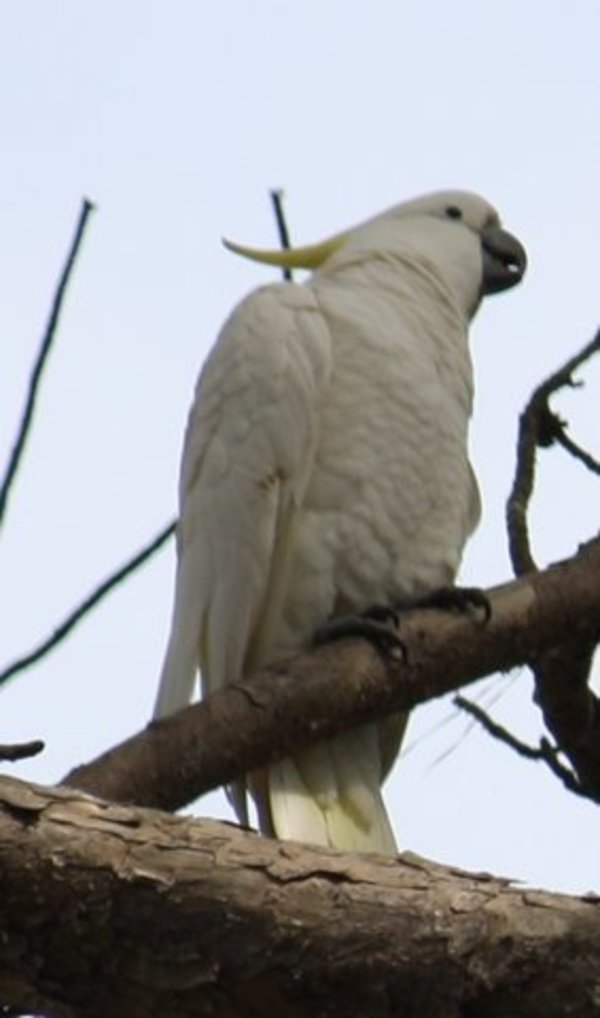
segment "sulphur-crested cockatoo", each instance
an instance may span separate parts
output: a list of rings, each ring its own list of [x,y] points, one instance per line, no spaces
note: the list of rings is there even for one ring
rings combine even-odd
[[[187,428],[181,472],[177,575],[172,626],[154,716],[166,716],[189,702],[198,668],[204,695],[248,678],[266,663],[303,648],[324,622],[378,605],[409,603],[453,582],[465,542],[479,519],[478,489],[467,455],[467,432],[474,388],[466,333],[483,296],[514,286],[526,270],[523,246],[502,228],[495,209],[475,194],[451,190],[401,204],[321,244],[285,252],[263,252],[228,244],[233,250],[269,264],[314,270],[304,284],[276,283],[259,288],[242,301],[225,324],[201,372]],[[263,833],[350,850],[397,851],[380,788],[398,751],[406,719],[393,717],[351,731],[298,752],[237,784],[232,793],[240,820],[247,822],[246,789],[253,795]]]

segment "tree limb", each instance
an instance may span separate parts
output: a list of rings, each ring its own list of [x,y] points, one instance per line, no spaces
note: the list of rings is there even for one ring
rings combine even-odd
[[[595,647],[595,640],[581,640],[579,635],[566,632],[565,636],[532,664],[537,699],[547,727],[573,767],[580,785],[589,790],[597,801],[600,794],[600,701],[589,687],[589,675]],[[530,499],[534,489],[537,446],[550,446],[557,441],[593,472],[598,472],[596,461],[572,442],[565,433],[565,425],[551,410],[548,403],[550,396],[562,388],[575,386],[572,373],[600,350],[600,329],[594,338],[534,390],[520,420],[515,477],[507,505],[507,520],[510,554],[516,576],[536,569],[530,546],[527,518]]]
[[[43,788],[0,777],[0,926],[3,932],[0,998],[5,1004],[56,1018],[104,1018],[108,1015],[232,1018],[387,1016],[410,1018],[500,1018],[597,1018],[600,953],[600,901],[511,888],[505,880],[448,869],[410,854],[395,859],[373,855],[356,856],[261,838],[222,823],[192,821],[151,811],[114,806],[67,790]]]
[[[176,810],[203,793],[302,746],[398,710],[404,710],[468,684],[488,674],[532,662],[569,637],[585,644],[600,637],[600,540],[584,546],[573,559],[488,592],[493,614],[485,625],[471,616],[425,609],[401,616],[401,636],[408,653],[407,661],[382,656],[370,644],[358,639],[336,642],[271,666],[246,685],[233,686],[148,728],[87,765],[77,768],[64,779],[66,784],[117,801]],[[589,795],[600,802],[596,784],[590,784]]]

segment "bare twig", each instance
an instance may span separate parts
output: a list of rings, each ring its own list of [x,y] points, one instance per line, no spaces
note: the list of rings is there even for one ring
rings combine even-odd
[[[290,249],[290,238],[284,211],[283,206],[283,202],[284,192],[280,189],[270,190],[270,195],[273,206],[281,247],[285,249]],[[292,281],[292,271],[288,268],[283,268],[282,271],[284,280],[288,281]]]
[[[584,462],[590,469],[599,470],[595,460],[582,450],[565,435],[564,425],[548,407],[548,398],[561,388],[574,386],[573,374],[583,363],[600,350],[600,329],[593,339],[535,390],[521,416],[517,448],[517,461],[513,485],[507,504],[507,521],[510,553],[515,575],[519,576],[537,569],[531,550],[527,522],[527,514],[535,479],[536,449],[538,445],[550,445],[557,441]]]
[[[101,583],[55,628],[51,634],[27,654],[8,665],[0,674],[0,686],[17,674],[30,667],[55,648],[82,619],[118,585],[150,559],[171,537],[175,533],[176,524],[173,520],[156,536],[130,559]]]
[[[26,743],[8,744],[0,744],[0,761],[6,761],[13,762],[32,757],[39,754],[45,747],[43,740],[34,740]]]
[[[55,294],[47,325],[31,375],[27,397],[18,432],[3,481],[0,487],[0,524],[3,518],[12,486],[15,480],[31,429],[39,387],[55,337],[64,298],[81,245],[88,220],[94,206],[89,200],[84,199],[72,243]],[[175,529],[175,522],[171,522],[154,538],[121,567],[102,582],[60,623],[56,626],[52,633],[28,653],[9,664],[0,674],[0,685],[37,662],[59,644],[71,631],[104,597],[148,560],[172,535]]]
[[[529,759],[540,760],[540,749],[524,743],[501,725],[492,719],[479,705],[459,694],[453,698],[454,705],[475,719],[488,734],[507,745],[521,756]]]
[[[11,486],[15,478],[31,426],[37,393],[45,365],[52,345],[63,300],[76,257],[80,247],[88,217],[94,206],[89,201],[84,200],[74,239],[57,289],[48,323],[32,374],[28,396],[19,431],[0,493],[0,522],[4,512]],[[85,616],[106,596],[150,558],[174,533],[176,524],[173,520],[152,541],[100,584],[43,640],[29,652],[11,663],[0,672],[0,685],[39,661],[60,643]],[[282,204],[283,192],[275,189],[271,194],[281,244],[285,249],[290,246],[289,235]],[[286,269],[284,277],[291,280],[291,274]]]
[[[600,475],[600,462],[587,451],[577,444],[574,440],[569,437],[563,427],[555,437],[555,441],[560,445],[575,458],[582,462],[585,467],[593,473]]]
[[[64,297],[81,244],[89,216],[95,206],[88,200],[84,198],[74,236],[61,277],[57,286],[48,321],[31,374],[24,409],[4,477],[0,486],[0,525],[3,520],[11,490],[16,477],[31,429],[37,396],[44,370],[55,336]]]
[[[523,742],[503,726],[495,721],[478,705],[459,694],[453,698],[453,703],[477,721],[490,736],[506,745],[522,757],[538,762],[544,762],[562,782],[568,790],[586,798],[590,798],[590,791],[583,787],[572,770],[563,766],[558,759],[559,749],[551,745],[547,739],[542,738],[538,747],[531,746]]]

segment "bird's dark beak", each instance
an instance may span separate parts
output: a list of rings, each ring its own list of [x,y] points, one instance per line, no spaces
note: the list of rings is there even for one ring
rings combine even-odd
[[[516,285],[522,278],[525,272],[527,264],[527,256],[524,248],[518,239],[507,231],[499,227],[491,226],[484,229],[481,234],[483,265],[482,294],[487,295],[503,291]]]

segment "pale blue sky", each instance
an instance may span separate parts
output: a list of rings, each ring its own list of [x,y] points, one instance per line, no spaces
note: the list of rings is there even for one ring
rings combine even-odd
[[[35,643],[95,583],[173,515],[182,431],[198,369],[226,313],[249,288],[274,277],[269,270],[238,261],[219,246],[222,233],[256,245],[274,243],[275,233],[267,193],[271,186],[284,186],[294,238],[311,241],[404,199],[448,185],[478,190],[494,203],[528,248],[532,267],[523,287],[487,303],[472,333],[478,392],[471,444],[484,497],[484,520],[465,557],[463,580],[484,585],[509,577],[502,513],[512,474],[516,419],[533,385],[590,337],[600,318],[598,298],[600,7],[589,2],[491,5],[472,0],[449,3],[348,2],[140,2],[22,1],[0,4],[0,209],[0,451],[7,455],[32,356],[84,193],[98,204],[67,305],[36,421],[36,431],[0,544],[0,655],[6,661]],[[563,792],[554,778],[523,762],[456,720],[422,742],[397,765],[387,796],[402,845],[442,861],[499,872],[556,888],[583,890],[599,885],[598,811]],[[2,742],[41,736],[49,743],[44,756],[12,770],[48,782],[145,724],[151,708],[171,610],[172,548],[105,605],[52,657],[2,690]],[[553,450],[544,455],[534,521],[534,544],[542,562],[565,556],[598,528],[598,485]],[[526,738],[536,739],[540,729],[526,673],[497,680],[496,714]],[[596,442],[600,363],[588,368],[586,390],[566,395],[559,404],[582,442]],[[452,712],[444,703],[420,711],[408,744]],[[199,809],[228,816],[222,797],[210,796]]]

